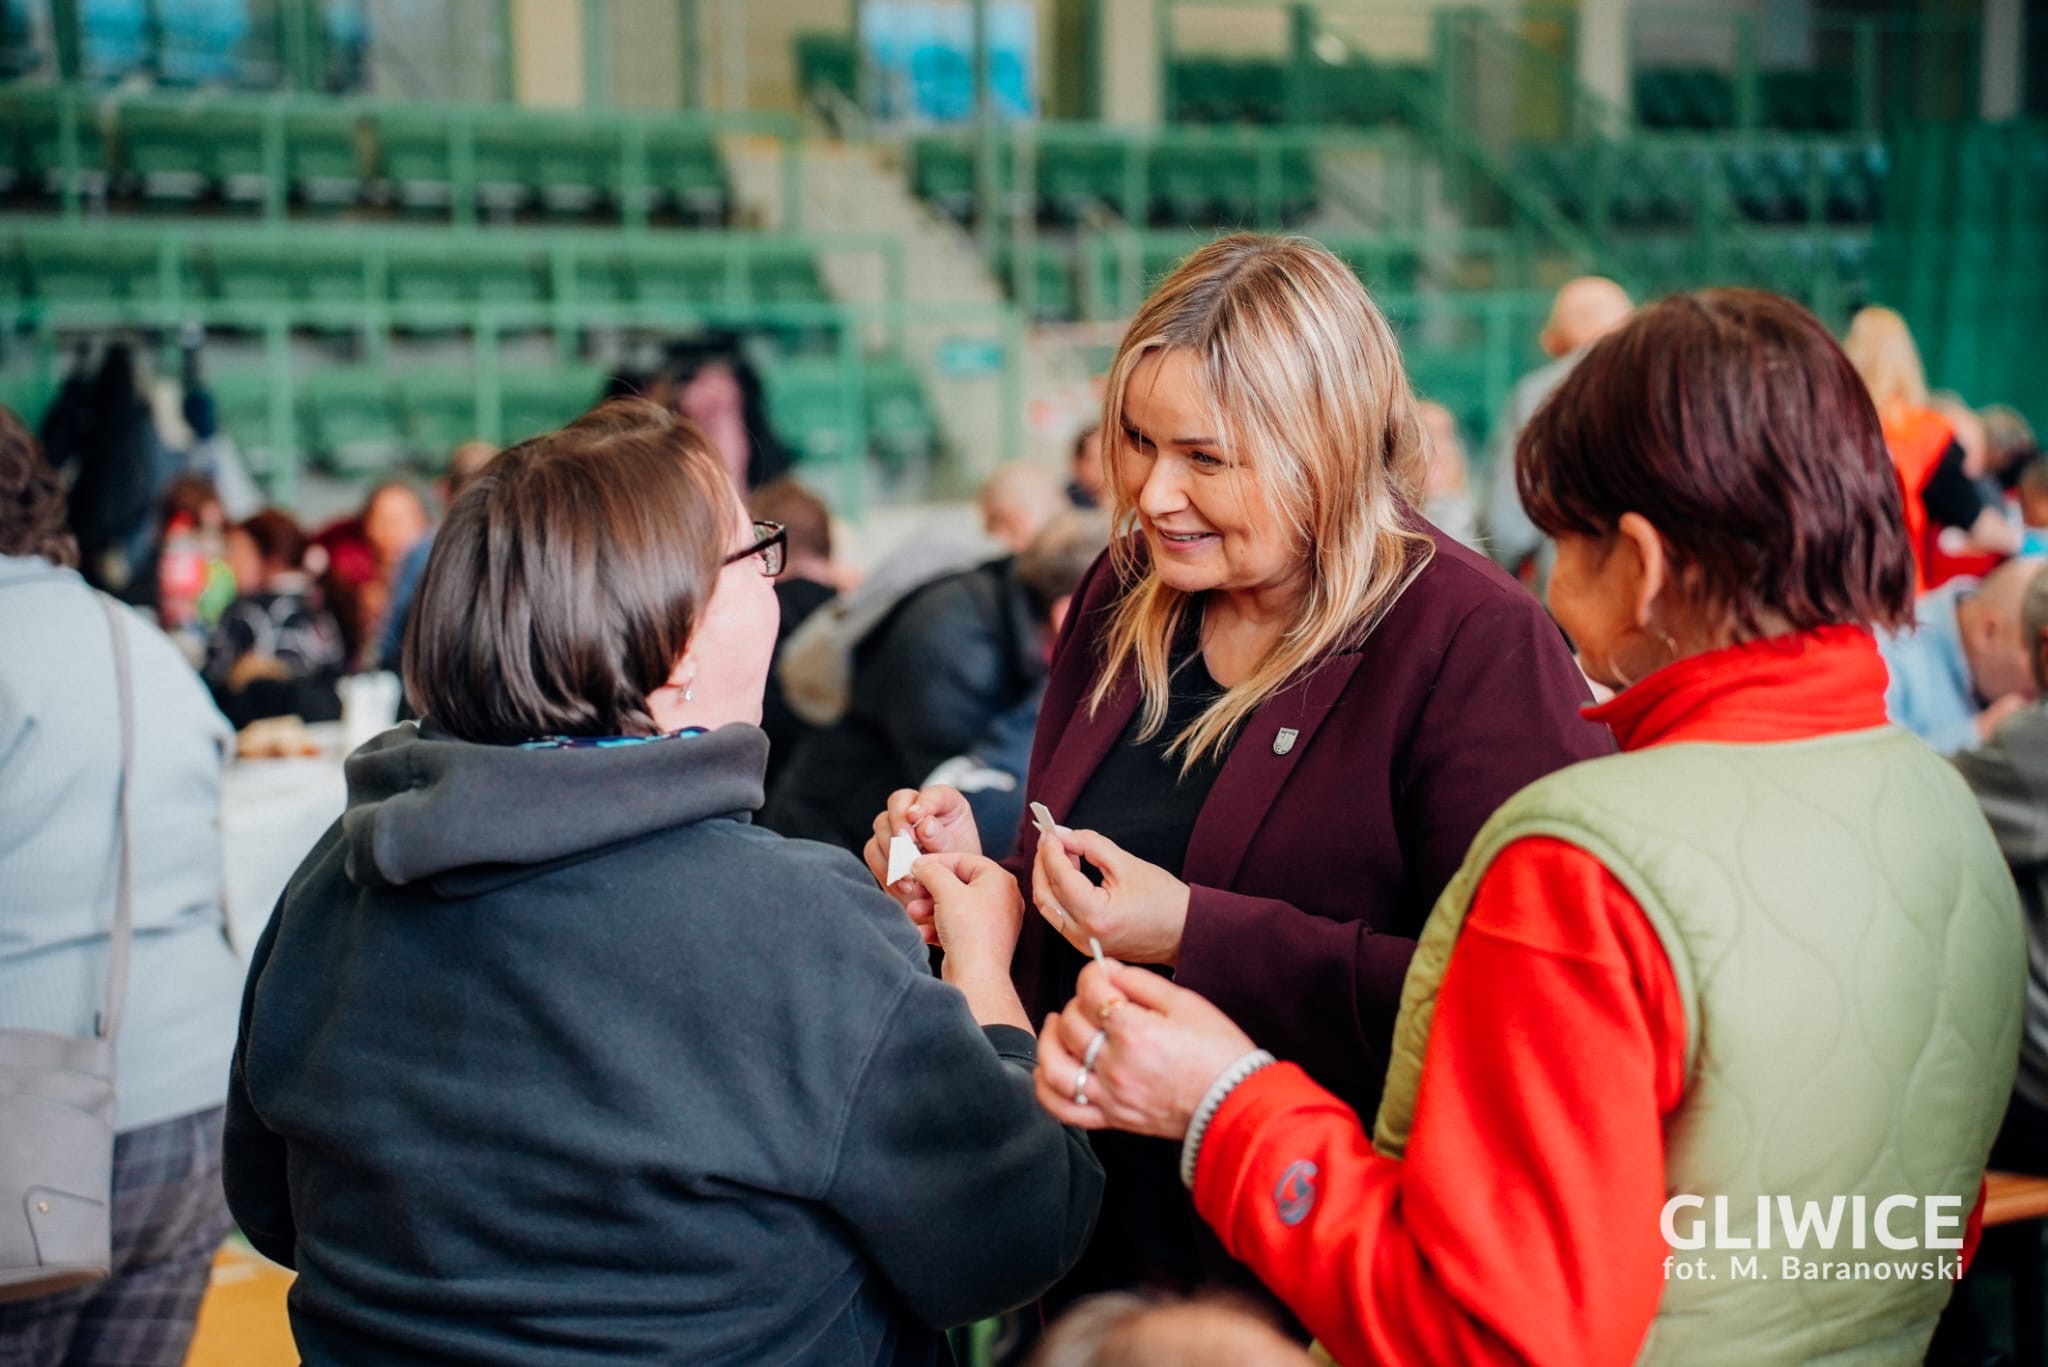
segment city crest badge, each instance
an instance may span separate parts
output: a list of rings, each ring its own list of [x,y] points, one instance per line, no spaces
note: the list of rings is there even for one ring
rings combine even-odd
[[[1294,745],[1299,733],[1296,728],[1287,728],[1283,727],[1278,730],[1273,742],[1273,754],[1280,756],[1285,756],[1290,752]]]

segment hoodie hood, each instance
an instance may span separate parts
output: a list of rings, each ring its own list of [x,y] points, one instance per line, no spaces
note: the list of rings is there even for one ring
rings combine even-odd
[[[707,734],[617,747],[526,750],[449,738],[430,722],[402,725],[365,744],[345,761],[348,801],[342,820],[348,878],[364,887],[402,887],[425,883],[441,895],[462,896],[530,876],[548,865],[661,831],[716,818],[747,820],[762,803],[768,739],[757,726],[735,724]]]

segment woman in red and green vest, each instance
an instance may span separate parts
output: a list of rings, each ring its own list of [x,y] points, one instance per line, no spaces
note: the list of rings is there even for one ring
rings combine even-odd
[[[1063,1122],[1178,1138],[1198,1211],[1343,1363],[1918,1362],[1976,1229],[1984,1163],[2014,1077],[2026,959],[2014,887],[1969,792],[1938,757],[1884,720],[1884,673],[1871,632],[1909,620],[1915,572],[1879,421],[1854,371],[1820,323],[1793,303],[1757,292],[1717,291],[1665,300],[1595,346],[1525,432],[1518,456],[1523,502],[1560,549],[1549,600],[1591,675],[1619,691],[1589,714],[1611,727],[1624,753],[1560,769],[1513,796],[1482,830],[1431,916],[1407,978],[1384,1099],[1373,1128],[1295,1067],[1272,1059],[1203,998],[1142,970],[1092,965],[1041,1038],[1038,1096]]]

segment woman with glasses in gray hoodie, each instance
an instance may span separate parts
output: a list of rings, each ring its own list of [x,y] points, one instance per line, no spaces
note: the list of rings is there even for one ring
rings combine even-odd
[[[1033,1106],[1030,1027],[1006,973],[1018,920],[947,923],[945,980],[931,976],[920,937],[850,855],[754,827],[768,745],[757,722],[776,631],[780,528],[751,521],[700,431],[630,399],[503,453],[463,491],[437,537],[405,645],[408,691],[423,720],[380,736],[348,760],[349,808],[294,876],[255,955],[231,1077],[227,1145],[230,1206],[258,1249],[299,1270],[290,1310],[306,1363],[944,1362],[943,1331],[1032,1299],[1071,1265],[1093,1226],[1101,1175],[1085,1141]]]

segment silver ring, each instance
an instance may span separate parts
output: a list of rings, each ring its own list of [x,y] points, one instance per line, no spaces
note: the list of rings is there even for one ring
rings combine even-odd
[[[1085,1106],[1089,1104],[1085,1090],[1090,1069],[1085,1065],[1080,1069],[1077,1079],[1073,1099],[1075,1106]]]
[[[1082,1064],[1084,1069],[1092,1069],[1101,1051],[1106,1044],[1107,1034],[1106,1029],[1099,1028],[1086,1048]]]

